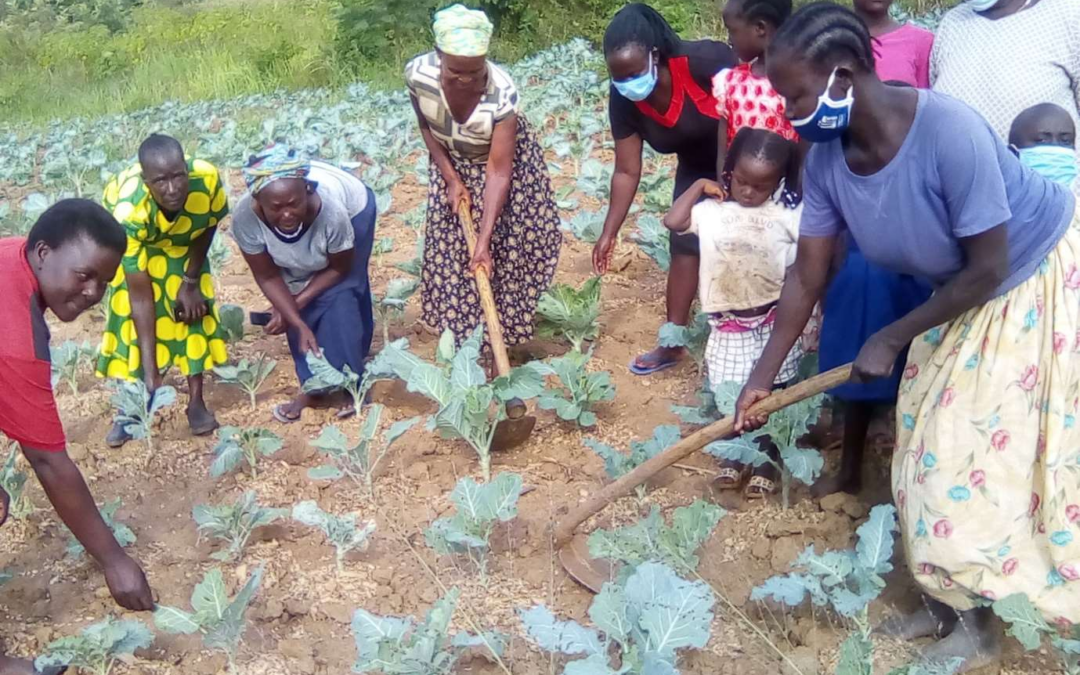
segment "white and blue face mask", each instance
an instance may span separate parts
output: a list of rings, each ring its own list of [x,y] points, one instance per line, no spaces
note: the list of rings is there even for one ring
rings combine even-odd
[[[986,12],[994,8],[1000,0],[966,0],[966,5],[976,12],[981,13]]]
[[[830,90],[835,81],[837,69],[834,69],[829,78],[824,91],[819,97],[816,109],[811,115],[791,122],[792,127],[801,137],[812,143],[825,143],[837,139],[846,131],[850,124],[853,105],[853,87],[849,89],[844,99],[838,100],[831,97]]]
[[[1021,162],[1047,179],[1070,187],[1076,179],[1078,174],[1077,156],[1075,150],[1068,147],[1056,145],[1037,145],[1032,147],[1020,149],[1018,152]]]
[[[633,102],[639,102],[645,100],[652,93],[656,86],[658,78],[657,65],[651,52],[649,58],[649,66],[645,73],[635,77],[619,81],[613,81],[613,85],[622,96]]]

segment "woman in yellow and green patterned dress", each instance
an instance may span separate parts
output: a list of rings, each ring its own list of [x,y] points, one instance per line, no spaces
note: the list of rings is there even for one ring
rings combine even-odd
[[[126,230],[129,245],[111,287],[107,321],[97,368],[98,376],[129,380],[143,379],[151,393],[162,385],[162,370],[174,365],[189,382],[188,422],[194,436],[212,433],[219,425],[203,398],[203,372],[226,362],[227,353],[214,302],[214,289],[206,256],[219,222],[228,212],[226,188],[216,168],[205,161],[186,159],[180,143],[171,137],[153,134],[140,146],[138,163],[114,177],[106,187],[103,203]],[[120,447],[131,438],[120,425],[114,425],[106,440],[110,447]]]

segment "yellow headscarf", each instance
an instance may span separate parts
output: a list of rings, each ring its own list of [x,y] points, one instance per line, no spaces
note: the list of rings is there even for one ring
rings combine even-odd
[[[435,13],[433,28],[437,48],[443,53],[449,55],[470,57],[483,56],[487,54],[493,30],[493,25],[483,11],[469,9],[458,3]]]

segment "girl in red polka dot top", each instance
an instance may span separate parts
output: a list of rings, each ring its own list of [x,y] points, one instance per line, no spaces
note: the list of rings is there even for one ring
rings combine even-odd
[[[720,70],[713,78],[713,95],[718,102],[719,124],[718,151],[718,176],[724,164],[728,148],[739,130],[746,127],[768,130],[778,134],[789,141],[798,142],[799,138],[786,118],[783,98],[774,90],[766,75],[765,52],[775,32],[792,12],[792,0],[729,0],[723,9],[723,20],[729,34],[729,40],[741,63],[733,68]]]

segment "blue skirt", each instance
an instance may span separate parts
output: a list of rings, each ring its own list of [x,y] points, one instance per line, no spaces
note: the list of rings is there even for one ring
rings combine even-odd
[[[329,363],[340,370],[346,363],[355,373],[362,374],[374,332],[373,307],[368,275],[368,265],[373,246],[376,216],[376,199],[369,187],[367,207],[351,219],[355,234],[353,263],[348,277],[325,291],[300,312],[301,317],[314,334],[320,349]],[[299,334],[293,328],[285,332],[298,378],[302,384],[312,377],[304,355],[298,348]]]
[[[873,334],[910,312],[928,299],[932,291],[929,285],[910,276],[890,272],[868,262],[855,245],[852,239],[848,236],[848,251],[843,265],[827,291],[824,303],[824,314],[820,337],[819,364],[822,372],[854,361],[863,345]],[[840,400],[888,403],[895,401],[898,387],[906,359],[906,349],[901,354],[890,377],[863,384],[846,384],[829,393]]]

